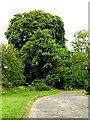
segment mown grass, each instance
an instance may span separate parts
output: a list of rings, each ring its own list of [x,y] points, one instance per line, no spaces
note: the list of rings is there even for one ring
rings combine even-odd
[[[29,89],[22,86],[22,87],[15,88],[9,89],[3,89],[2,92],[2,118],[26,118],[30,110],[30,108],[35,100],[40,97],[51,95],[53,95],[60,94],[61,92],[60,90],[52,88],[50,91],[30,91]],[[71,91],[70,89],[70,92],[73,92],[79,94],[83,94],[81,93],[85,94],[88,93],[84,90],[73,90]],[[27,107],[25,106],[28,106],[27,108],[28,109],[24,109]],[[29,101],[30,102],[29,106],[28,105]],[[24,112],[24,116],[23,114]]]
[[[61,93],[60,91],[56,89],[52,89],[49,91],[31,91],[27,88],[23,87],[17,87],[19,88],[7,89],[9,90],[4,89],[2,93],[2,102],[3,100],[2,107],[2,118],[21,118],[22,116],[23,115],[23,118],[26,118],[29,112],[31,106],[34,101],[38,98],[44,96],[59,94]],[[26,112],[25,109],[28,104],[30,100],[30,104],[26,110]],[[23,113],[25,112],[24,116],[23,114]]]
[[[87,95],[88,94],[86,90],[79,90],[75,89],[77,90],[70,90],[70,92],[73,92],[77,94],[82,94]]]

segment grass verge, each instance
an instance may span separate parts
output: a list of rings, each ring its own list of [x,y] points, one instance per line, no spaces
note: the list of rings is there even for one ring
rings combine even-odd
[[[50,95],[54,95],[62,93],[60,91],[56,89],[52,89],[49,91],[31,91],[27,88],[23,87],[17,87],[19,88],[15,88],[6,90],[4,89],[2,93],[2,102],[3,100],[2,107],[2,118],[21,118],[22,114],[24,119],[25,118],[26,118],[29,112],[30,108],[32,104],[37,98]],[[29,106],[27,108],[25,112],[26,105],[27,106],[29,102],[29,101],[31,101]],[[25,113],[23,116],[24,111]]]
[[[80,94],[87,95],[87,91],[85,90],[79,90],[75,89],[77,90],[70,90],[70,92],[75,92],[73,93]]]

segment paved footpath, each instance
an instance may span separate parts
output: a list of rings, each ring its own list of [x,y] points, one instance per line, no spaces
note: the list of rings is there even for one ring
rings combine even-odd
[[[69,91],[65,91],[60,94],[58,95],[53,95],[42,97],[36,100],[33,104],[31,110],[30,108],[30,112],[27,117],[28,118],[88,118],[88,96],[84,95],[77,94],[68,92]]]

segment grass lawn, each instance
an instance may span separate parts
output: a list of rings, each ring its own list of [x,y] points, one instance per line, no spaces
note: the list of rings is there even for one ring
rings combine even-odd
[[[77,94],[82,94],[87,95],[87,91],[85,90],[79,90],[75,89],[77,90],[70,90],[70,92],[73,92]]]
[[[34,101],[38,98],[44,96],[59,94],[61,93],[60,91],[56,89],[52,89],[49,91],[30,91],[29,89],[22,87],[21,88],[17,88],[9,89],[8,91],[4,90],[3,89],[2,98],[2,118],[21,118],[21,117],[25,111],[25,113],[23,117],[24,118],[26,118],[29,112],[31,106]],[[30,100],[30,103],[27,109],[26,108],[26,112],[25,109],[28,104]]]

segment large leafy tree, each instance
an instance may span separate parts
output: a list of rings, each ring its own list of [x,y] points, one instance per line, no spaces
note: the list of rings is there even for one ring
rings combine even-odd
[[[21,59],[24,66],[24,74],[26,77],[28,85],[29,84],[30,84],[36,79],[46,79],[46,84],[49,85],[54,85],[56,87],[60,88],[60,87],[64,88],[65,83],[67,80],[67,74],[69,67],[68,69],[69,61],[69,51],[64,48],[60,48],[62,47],[57,43],[55,43],[55,38],[54,40],[50,34],[51,30],[45,29],[43,30],[39,29],[35,31],[32,37],[30,37],[30,41],[29,41],[24,45],[20,51],[21,53]]]
[[[88,40],[87,36],[88,38],[88,34],[87,30],[84,30],[83,28],[83,30],[76,32],[73,37],[76,38],[70,43],[72,44],[72,48],[74,52],[78,51],[79,52],[87,51],[88,49]]]
[[[23,66],[21,60],[19,59],[19,55],[17,50],[15,49],[13,45],[6,45],[2,44],[0,47],[0,48],[2,55],[2,86],[7,87],[11,87],[20,85],[24,85],[25,83],[25,79],[23,78],[25,78],[23,74]]]
[[[15,18],[11,19],[7,32],[5,33],[6,37],[8,40],[9,44],[14,44],[16,48],[18,48],[20,51],[20,59],[21,59],[24,66],[24,74],[26,77],[26,82],[30,84],[36,79],[40,80],[43,79],[47,81],[45,82],[49,85],[54,85],[58,87],[62,87],[60,86],[63,83],[62,88],[64,88],[65,83],[67,79],[68,65],[68,57],[69,53],[67,49],[66,51],[65,44],[66,39],[64,37],[65,32],[64,29],[64,24],[60,17],[43,12],[39,10],[35,10],[37,11],[32,11],[28,13],[18,14],[14,15],[14,17]],[[59,83],[61,84],[58,85],[58,82]]]
[[[55,74],[57,71],[57,65],[59,64],[60,58],[57,53],[57,44],[55,44],[55,39],[52,39],[52,36],[49,34],[50,32],[51,31],[46,29],[42,30],[39,29],[35,31],[33,35],[30,39],[30,41],[29,41],[22,47],[21,52],[21,59],[25,67],[24,68],[24,73],[27,79],[27,82],[30,83],[34,80],[37,79],[43,79],[43,78],[45,79],[48,74]]]
[[[30,38],[38,28],[41,28],[43,31],[43,29],[47,29],[51,30],[51,33],[50,33],[55,40],[56,43],[62,44],[62,47],[65,47],[65,40],[64,35],[65,33],[64,28],[64,24],[60,17],[46,13],[40,10],[34,10],[36,11],[31,11],[27,13],[19,14],[14,15],[14,18],[10,20],[10,22],[7,32],[5,32],[6,38],[8,39],[8,43],[10,43],[14,44],[16,48],[21,49],[23,45],[29,41],[30,41]]]

